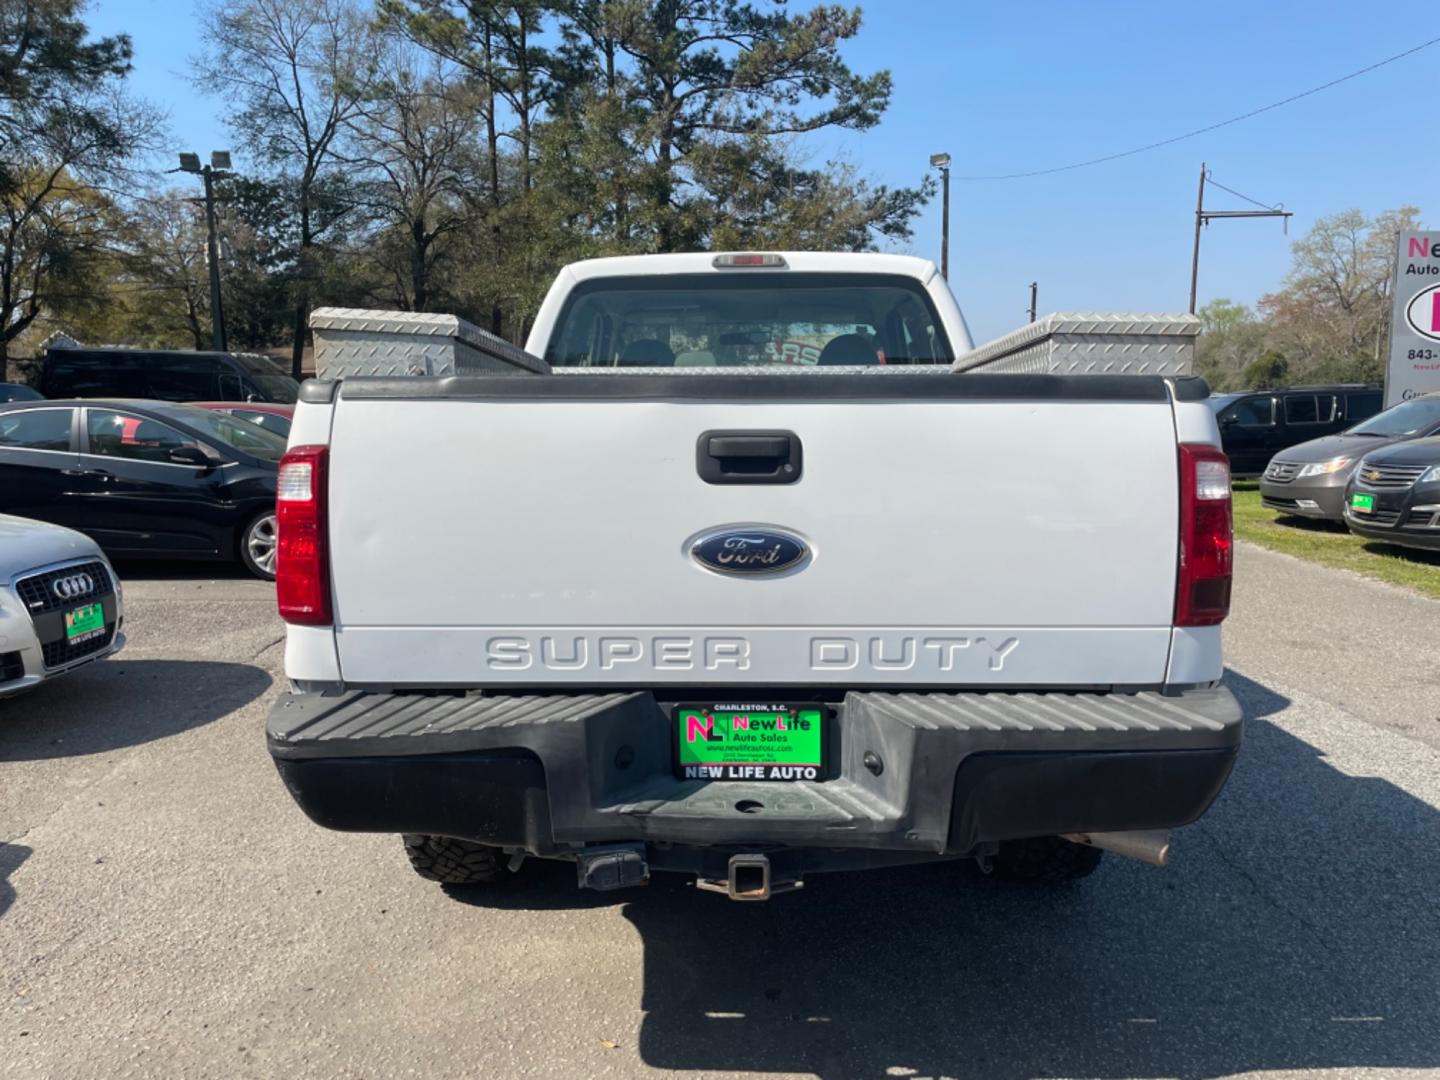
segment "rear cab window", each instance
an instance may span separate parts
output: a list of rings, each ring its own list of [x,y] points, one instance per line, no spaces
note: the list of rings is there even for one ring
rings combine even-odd
[[[736,368],[948,364],[955,358],[938,316],[921,283],[899,274],[749,273],[604,278],[581,282],[569,295],[552,334],[546,360],[558,367],[717,367]]]

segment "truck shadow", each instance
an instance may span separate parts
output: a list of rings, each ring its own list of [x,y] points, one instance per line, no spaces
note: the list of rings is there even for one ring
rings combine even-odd
[[[1031,889],[990,882],[965,863],[812,878],[804,891],[760,905],[733,904],[666,878],[641,891],[579,894],[568,865],[540,866],[534,883],[486,900],[510,908],[621,904],[644,944],[640,1056],[651,1067],[704,1072],[799,1072],[825,1077],[1221,1076],[1253,1070],[1440,1068],[1440,904],[1440,812],[1383,779],[1344,774],[1309,745],[1264,720],[1290,702],[1233,671],[1226,680],[1247,708],[1247,743],[1226,792],[1201,822],[1178,833],[1172,865],[1164,871],[1110,857],[1093,878],[1067,888]]]
[[[90,665],[15,697],[0,699],[0,762],[46,759],[93,754],[145,743],[213,722],[261,696],[271,686],[271,678],[263,669],[247,664],[173,660],[129,660],[118,658]]]
[[[14,872],[32,854],[32,849],[21,844],[9,843],[0,843],[0,917],[3,917],[15,900],[15,890],[9,879]]]

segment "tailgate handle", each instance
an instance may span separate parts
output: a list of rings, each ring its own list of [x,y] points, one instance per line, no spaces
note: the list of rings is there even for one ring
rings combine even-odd
[[[708,484],[786,484],[796,482],[801,477],[802,451],[800,438],[790,431],[765,430],[761,431],[705,431],[697,441],[697,472]]]
[[[787,436],[732,435],[730,436],[711,436],[708,441],[708,453],[715,458],[734,457],[789,458],[790,440]]]

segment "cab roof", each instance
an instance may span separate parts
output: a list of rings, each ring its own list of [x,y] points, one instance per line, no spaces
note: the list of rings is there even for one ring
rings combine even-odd
[[[931,260],[911,256],[881,253],[757,252],[753,254],[778,254],[785,260],[785,267],[715,267],[714,262],[717,255],[752,254],[747,252],[692,252],[683,253],[622,256],[591,259],[568,264],[561,273],[577,281],[608,277],[686,274],[767,274],[793,272],[818,273],[886,274],[909,277],[926,283],[939,272]]]

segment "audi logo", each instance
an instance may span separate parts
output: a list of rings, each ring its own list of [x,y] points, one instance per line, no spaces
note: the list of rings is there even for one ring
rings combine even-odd
[[[79,573],[58,578],[52,582],[52,591],[60,599],[67,600],[84,596],[94,591],[95,587],[95,582],[92,576],[86,573]]]

